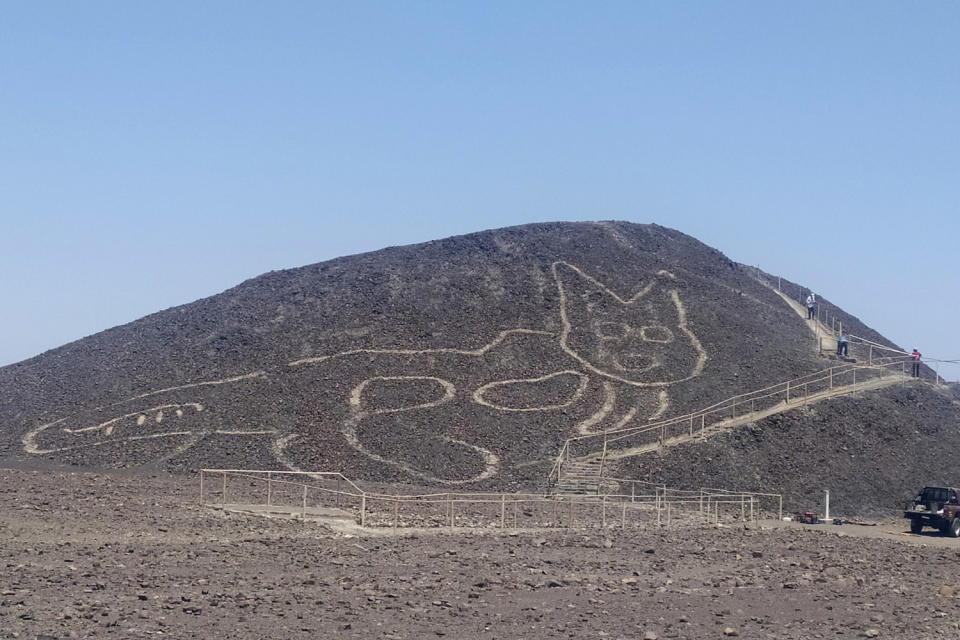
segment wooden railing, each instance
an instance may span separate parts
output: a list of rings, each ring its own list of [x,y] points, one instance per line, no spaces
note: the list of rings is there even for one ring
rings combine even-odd
[[[778,494],[707,489],[683,491],[633,481],[630,493],[599,496],[554,496],[525,493],[484,493],[386,494],[366,490],[337,472],[295,472],[225,469],[201,469],[200,474],[200,501],[202,505],[242,510],[279,511],[303,519],[320,518],[331,513],[346,514],[362,527],[423,528],[456,527],[517,528],[521,529],[569,527],[625,528],[733,521],[755,521],[762,518],[782,517],[782,499]]]
[[[846,363],[757,390],[731,397],[695,412],[648,424],[598,432],[569,438],[563,444],[549,475],[549,484],[559,481],[564,463],[572,459],[600,459],[600,475],[602,479],[605,463],[614,452],[654,446],[664,446],[668,440],[683,437],[692,438],[696,435],[703,436],[710,427],[739,418],[746,418],[773,409],[784,410],[807,402],[812,396],[853,394],[868,381],[889,376],[906,376],[909,364],[906,358],[898,356],[887,358],[875,358],[872,363]]]

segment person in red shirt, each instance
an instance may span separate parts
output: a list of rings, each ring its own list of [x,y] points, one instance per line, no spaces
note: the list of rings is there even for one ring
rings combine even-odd
[[[920,376],[920,364],[922,355],[915,347],[911,355],[912,365],[912,376],[919,378]]]

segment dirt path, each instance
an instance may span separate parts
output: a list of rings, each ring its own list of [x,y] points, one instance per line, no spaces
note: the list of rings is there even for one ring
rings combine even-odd
[[[817,319],[807,319],[808,312],[806,307],[802,304],[766,283],[764,283],[787,303],[804,321],[817,340],[814,344],[814,348],[818,354],[824,352],[832,353],[836,351],[837,347],[837,339],[834,337],[831,329]]]
[[[766,417],[836,397],[883,388],[897,384],[909,383],[913,378],[899,375],[891,375],[886,377],[872,379],[856,385],[848,385],[840,386],[797,399],[790,403],[782,402],[774,406],[733,418],[729,418],[712,424],[701,432],[695,429],[693,435],[684,435],[668,438],[664,444],[669,447],[689,442],[695,442],[727,432],[738,427],[756,422]],[[595,460],[604,455],[607,460],[617,460],[647,453],[660,449],[659,442],[653,442],[645,445],[622,449],[609,449],[605,454],[598,452],[577,459],[581,461]]]

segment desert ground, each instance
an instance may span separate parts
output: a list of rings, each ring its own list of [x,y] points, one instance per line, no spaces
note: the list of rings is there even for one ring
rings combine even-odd
[[[198,477],[0,469],[0,637],[7,638],[370,638],[641,638],[940,638],[958,636],[960,582],[955,571],[960,542],[931,534],[909,535],[905,521],[891,519],[872,526],[805,525],[772,521],[722,526],[688,523],[642,529],[430,530],[339,531],[314,523],[231,513],[197,504]]]

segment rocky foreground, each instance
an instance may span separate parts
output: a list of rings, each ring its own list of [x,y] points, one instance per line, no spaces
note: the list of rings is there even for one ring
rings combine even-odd
[[[0,470],[0,638],[172,637],[181,638],[534,638],[955,638],[960,614],[955,568],[960,542],[929,536],[878,536],[879,530],[903,532],[901,521],[877,527],[690,527],[621,532],[617,530],[390,534],[345,536],[312,524],[235,515],[200,508],[196,503],[196,478]]]

